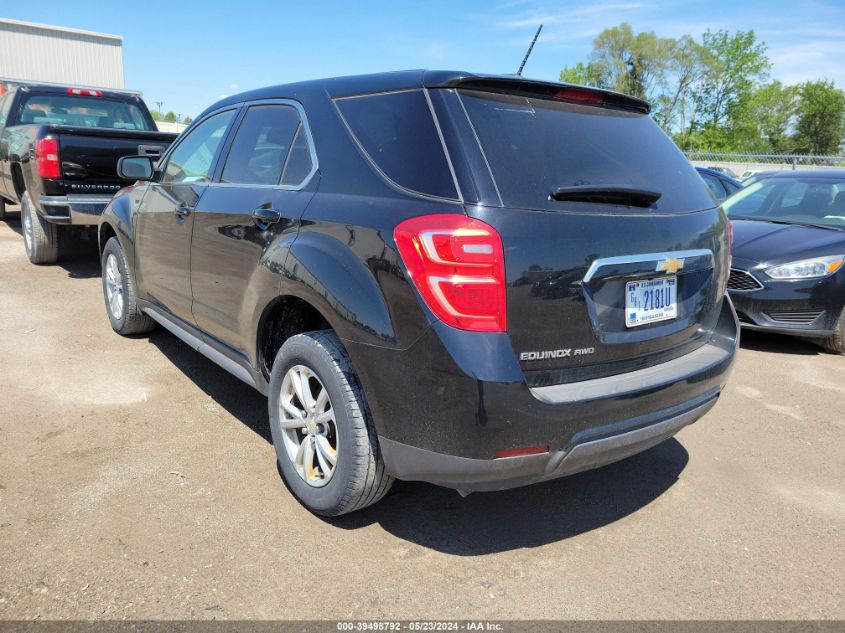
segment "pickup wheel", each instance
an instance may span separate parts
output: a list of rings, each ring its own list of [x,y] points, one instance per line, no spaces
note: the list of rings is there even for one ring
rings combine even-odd
[[[135,282],[129,271],[124,252],[117,238],[112,236],[106,243],[101,259],[103,292],[107,314],[112,328],[118,333],[125,336],[129,335],[147,333],[154,329],[155,323],[151,318],[142,312],[138,306]]]
[[[57,226],[46,221],[36,212],[28,191],[23,194],[21,201],[21,219],[26,253],[32,263],[39,265],[53,264],[57,261],[59,252],[59,231]]]
[[[362,389],[348,357],[335,333],[331,331],[313,331],[291,337],[281,347],[274,362],[270,381],[269,412],[271,431],[279,467],[285,483],[299,501],[313,513],[324,516],[338,516],[366,507],[380,500],[392,486],[393,479],[385,470],[375,431]]]

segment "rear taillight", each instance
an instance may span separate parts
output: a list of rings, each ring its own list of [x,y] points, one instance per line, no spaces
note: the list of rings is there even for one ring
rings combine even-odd
[[[506,332],[506,291],[503,249],[499,234],[493,227],[483,222],[461,215],[439,214],[413,218],[400,223],[394,231],[394,237],[400,254],[413,283],[432,312],[446,324],[463,330],[493,332]]]
[[[59,154],[58,138],[51,136],[47,136],[36,141],[35,146],[35,150],[37,170],[40,177],[48,179],[60,179],[61,173]]]

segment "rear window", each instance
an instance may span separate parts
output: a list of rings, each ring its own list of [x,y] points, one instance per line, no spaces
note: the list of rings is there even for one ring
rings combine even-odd
[[[699,175],[674,144],[646,114],[528,97],[496,94],[462,89],[459,94],[485,154],[504,205],[510,207],[557,210],[573,207],[588,209],[597,205],[583,202],[560,202],[550,199],[551,192],[559,188],[586,185],[620,185],[658,192],[662,195],[653,205],[653,209],[666,212],[683,212],[712,208],[714,203]]]
[[[397,92],[336,99],[339,110],[356,139],[370,159],[386,177],[402,188],[423,194],[452,199],[457,198],[456,188],[432,114],[425,96],[421,90]]]
[[[140,107],[132,103],[100,97],[54,95],[30,95],[25,100],[19,116],[20,123],[26,124],[63,125],[71,126],[134,130],[150,130],[151,128]]]

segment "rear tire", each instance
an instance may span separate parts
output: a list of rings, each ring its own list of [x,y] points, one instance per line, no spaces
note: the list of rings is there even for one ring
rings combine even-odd
[[[845,309],[844,307],[833,329],[833,334],[829,337],[821,341],[821,346],[832,352],[840,354],[845,354]]]
[[[110,323],[114,331],[124,336],[147,333],[155,329],[155,321],[141,311],[138,306],[136,286],[126,261],[125,254],[117,238],[113,237],[107,241],[101,257],[103,292],[106,310]]]
[[[57,226],[46,221],[38,214],[32,202],[28,190],[23,195],[21,201],[21,220],[24,238],[25,249],[28,257],[31,262],[38,265],[54,264],[58,259],[59,249],[59,231]]]
[[[361,509],[377,502],[387,493],[393,482],[393,477],[386,473],[375,431],[364,395],[350,361],[336,334],[331,331],[314,331],[290,337],[281,347],[274,362],[270,381],[269,412],[271,430],[278,463],[284,482],[298,500],[313,513],[324,516],[337,516]]]

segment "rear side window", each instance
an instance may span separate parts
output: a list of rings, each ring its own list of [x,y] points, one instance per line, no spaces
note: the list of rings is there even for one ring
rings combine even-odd
[[[313,167],[313,163],[307,135],[304,126],[300,123],[289,154],[284,166],[281,182],[281,184],[294,186],[302,183],[310,173]]]
[[[19,117],[21,124],[51,124],[84,127],[92,127],[133,130],[148,130],[152,129],[141,108],[133,103],[109,99],[104,97],[57,95],[30,95],[24,101]]]
[[[559,188],[586,185],[619,185],[659,192],[662,196],[651,206],[655,211],[682,212],[712,208],[714,203],[699,175],[674,144],[646,114],[642,113],[521,96],[496,94],[472,90],[459,90],[461,100],[478,137],[505,206],[523,208],[558,210],[574,207],[589,210],[597,205],[583,202],[559,202],[550,198],[551,192]]]
[[[294,107],[283,105],[262,105],[249,108],[239,126],[230,149],[221,178],[221,182],[272,185],[278,185],[290,150],[300,124],[299,114]]]
[[[407,91],[336,99],[337,105],[348,126],[368,157],[386,177],[402,188],[420,193],[438,197],[456,199],[457,191],[439,135],[428,103],[422,90]]]

